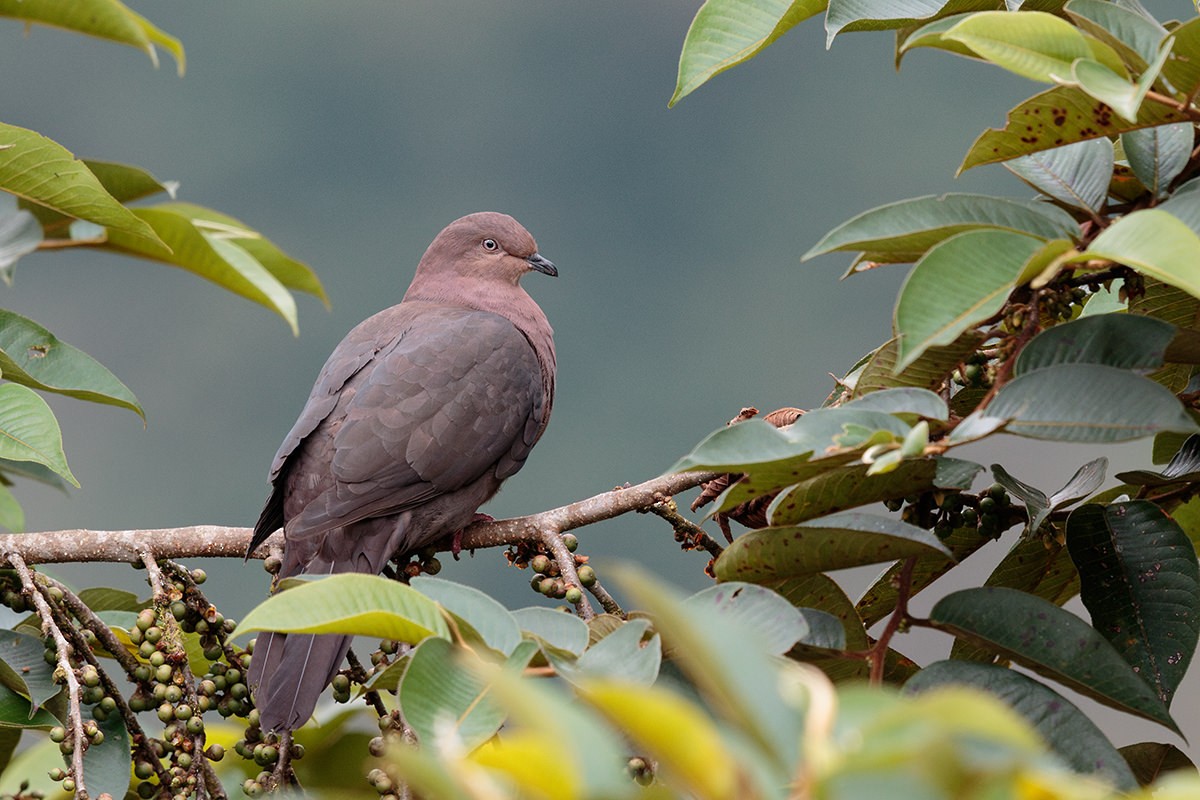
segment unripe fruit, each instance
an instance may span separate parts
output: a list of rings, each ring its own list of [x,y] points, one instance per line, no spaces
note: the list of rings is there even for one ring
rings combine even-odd
[[[530,567],[535,573],[544,574],[548,571],[551,563],[550,559],[545,554],[539,554],[530,560]]]
[[[582,593],[581,589],[575,586],[571,586],[564,591],[564,598],[568,603],[577,604],[582,601]]]
[[[154,625],[155,619],[155,610],[147,608],[139,612],[136,623],[137,628],[141,631],[144,632]]]
[[[594,570],[591,566],[583,565],[577,572],[579,580],[582,586],[589,587],[595,585],[597,578]]]
[[[575,552],[578,546],[578,538],[573,534],[567,533],[562,536],[563,542],[569,552]]]

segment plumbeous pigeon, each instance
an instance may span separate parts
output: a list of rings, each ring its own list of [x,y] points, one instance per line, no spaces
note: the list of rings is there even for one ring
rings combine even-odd
[[[393,556],[408,554],[470,524],[476,512],[523,463],[550,419],[556,367],[552,330],[542,310],[518,283],[531,270],[554,276],[557,268],[538,253],[535,240],[514,218],[487,211],[460,218],[440,232],[424,254],[402,302],[363,321],[346,336],[326,362],[299,417],[276,454],[270,472],[273,489],[254,530],[248,553],[283,526],[286,544],[280,577],[351,572],[378,574]],[[248,676],[264,731],[297,729],[309,718],[321,693],[335,675],[351,643],[348,636],[267,633],[257,641]]]

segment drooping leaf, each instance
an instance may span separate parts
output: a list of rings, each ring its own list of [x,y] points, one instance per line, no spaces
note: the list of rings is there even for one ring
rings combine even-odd
[[[1195,296],[1200,296],[1200,236],[1174,214],[1162,209],[1145,209],[1123,216],[1103,231],[1076,260],[1105,259],[1130,266],[1159,280],[1182,289]]]
[[[614,679],[641,686],[650,686],[657,679],[662,660],[662,647],[660,638],[657,634],[646,638],[650,623],[644,619],[631,619],[591,646],[573,663],[554,654],[548,654],[548,659],[561,677],[576,685],[588,676]]]
[[[143,247],[164,247],[163,243],[151,228],[109,194],[87,167],[62,146],[33,131],[0,122],[0,189],[69,216],[90,221],[120,232]],[[14,0],[0,0],[10,4]]]
[[[1061,695],[1037,681],[1006,668],[960,661],[940,661],[929,665],[904,685],[905,694],[922,693],[938,687],[957,684],[976,687],[996,696],[1031,723],[1054,752],[1075,771],[1084,775],[1093,775],[1123,791],[1131,791],[1137,787],[1136,779],[1123,758],[1095,724],[1074,705]]]
[[[1151,17],[1116,3],[1099,0],[1070,0],[1063,9],[1083,30],[1105,41],[1120,52],[1128,52],[1136,55],[1142,66],[1151,63],[1157,54],[1160,43],[1167,33],[1166,29]]]
[[[722,581],[742,580],[759,583],[808,574],[894,560],[913,555],[930,555],[941,552],[943,558],[951,559],[950,551],[930,532],[897,520],[856,512],[844,512],[793,526],[758,529],[739,536],[714,563],[715,575]]]
[[[438,605],[424,595],[409,586],[377,576],[361,574],[340,574],[315,580],[298,582],[293,588],[278,592],[246,614],[234,632],[234,637],[253,631],[275,631],[305,633],[341,633],[416,643],[430,636],[449,638],[449,629]]]
[[[1172,41],[1168,40],[1155,58],[1135,81],[1126,79],[1124,68],[1117,69],[1092,59],[1077,59],[1072,66],[1072,82],[1080,87],[1090,96],[1106,104],[1128,123],[1136,123],[1139,111],[1149,91],[1159,76],[1170,51]]]
[[[13,691],[0,682],[0,727],[11,728],[35,728],[44,730],[60,724],[57,718],[46,709],[42,708],[34,711],[31,702],[25,697]]]
[[[984,420],[998,420],[1004,423],[1008,432],[1033,438],[1081,442],[1114,442],[1146,437],[1165,430],[1192,432],[1198,428],[1175,396],[1154,382],[1122,369],[1097,364],[1061,364],[1025,374],[1004,385],[984,411]]]
[[[1140,182],[1156,197],[1161,197],[1186,165],[1192,151],[1194,138],[1194,125],[1190,123],[1177,123],[1127,132],[1120,136],[1130,166]]]
[[[956,635],[969,637],[995,649],[1034,671],[1058,681],[1100,702],[1160,723],[1174,731],[1178,728],[1163,702],[1102,635],[1078,617],[1044,600],[1016,590],[996,587],[981,587],[953,592],[935,604],[930,614],[931,623]]]
[[[68,467],[62,445],[61,432],[57,421],[46,402],[35,392],[24,386],[13,383],[0,384],[0,458],[16,461],[28,461],[43,465],[78,487],[78,483]]]
[[[1131,130],[1187,121],[1184,115],[1174,108],[1156,103],[1142,103],[1135,122],[1129,122],[1114,114],[1111,108],[1075,87],[1057,87],[1030,98],[1009,111],[1005,128],[985,131],[972,146],[960,168],[961,172],[976,166],[1006,161],[1013,158],[1081,141],[1117,135]]]
[[[1124,68],[1117,54],[1110,48],[1059,17],[1044,12],[1032,11],[1015,14],[1004,11],[985,11],[971,15],[943,34],[943,38],[958,42],[994,64],[1031,80],[1052,83],[1070,76],[1072,64],[1078,59],[1096,59],[1124,76]]]
[[[125,164],[87,159],[80,159],[99,181],[102,186],[115,200],[125,204],[164,192],[173,197],[178,185],[171,181],[161,181],[143,168]],[[19,203],[40,221],[48,238],[79,238],[74,227],[81,222],[36,203],[23,200]],[[103,227],[94,232],[100,238],[104,237]]]
[[[399,703],[406,721],[415,731],[420,742],[432,746],[440,733],[453,733],[467,750],[473,749],[493,736],[506,717],[506,711],[489,698],[489,684],[467,666],[467,653],[444,639],[432,637],[421,642],[413,652],[407,669],[399,685]],[[531,643],[514,652],[505,669],[522,670],[537,649]]]
[[[944,0],[830,0],[825,22],[827,47],[831,45],[834,38],[844,30],[876,30],[900,28],[934,16],[946,6]]]
[[[1194,434],[1187,437],[1161,473],[1144,470],[1138,470],[1118,473],[1116,477],[1126,483],[1142,486],[1160,486],[1184,482],[1200,482],[1200,435]]]
[[[930,346],[952,344],[961,334],[999,311],[1026,263],[1041,245],[1038,239],[1018,233],[983,230],[958,234],[933,247],[916,263],[901,289],[894,315],[895,330],[900,337],[897,367],[902,369],[912,363]]]
[[[680,57],[676,88],[668,105],[672,106],[714,76],[725,70],[749,60],[804,20],[824,10],[827,0],[706,0],[697,13],[687,32]]]
[[[1112,141],[1102,138],[1081,141],[1019,157],[1005,162],[1004,166],[1039,191],[1067,205],[1095,212],[1103,206],[1113,172],[1114,156]]]
[[[955,40],[944,38],[943,34],[971,15],[971,12],[947,16],[925,23],[897,31],[896,64],[898,69],[903,56],[914,49],[925,47],[940,49],[965,57],[982,60],[970,47]]]
[[[99,797],[106,795],[116,798],[123,798],[130,787],[132,760],[129,733],[121,716],[114,713],[104,720],[95,722],[103,735],[103,740],[98,744],[91,744],[83,754],[84,782],[91,797]]]
[[[53,681],[54,667],[44,660],[45,646],[41,638],[9,630],[0,630],[0,675],[0,683],[29,699],[31,716],[49,700],[60,692],[62,687]]]
[[[1172,744],[1152,742],[1143,742],[1122,747],[1119,751],[1126,761],[1141,786],[1148,786],[1166,773],[1178,770],[1195,771],[1196,767],[1188,757],[1179,748]]]
[[[509,611],[501,604],[480,590],[473,587],[438,578],[426,576],[416,576],[409,581],[409,585],[425,596],[435,601],[459,620],[460,633],[465,623],[477,635],[481,643],[504,655],[510,655],[522,639],[519,626]]]
[[[933,246],[956,234],[981,229],[1023,233],[1044,240],[1078,236],[1078,224],[1065,212],[1049,204],[1025,202],[983,195],[953,194],[925,196],[888,204],[862,213],[832,230],[803,256],[802,260],[835,251],[870,251],[873,261],[909,262],[918,259]]]
[[[0,369],[5,379],[36,389],[64,394],[78,399],[128,408],[144,418],[144,412],[133,393],[107,369],[82,351],[63,341],[35,322],[13,312],[0,309]]]
[[[145,52],[157,67],[158,61],[155,45],[164,47],[176,59],[179,75],[183,74],[185,66],[184,50],[179,40],[169,35],[117,0],[73,0],[69,4],[54,0],[0,0],[0,15],[48,25],[128,45]]]
[[[999,464],[992,465],[992,472],[997,482],[1022,501],[1027,510],[1027,524],[1025,530],[1027,536],[1035,534],[1053,511],[1061,509],[1090,495],[1102,484],[1107,466],[1107,458],[1100,457],[1080,467],[1064,487],[1050,496],[1012,476]]]
[[[1068,518],[1066,531],[1067,545],[1081,578],[1081,597],[1092,617],[1093,624],[1168,705],[1183,677],[1200,638],[1200,576],[1195,548],[1180,527],[1151,501],[1138,500],[1106,506],[1091,504],[1080,507]]]
[[[524,633],[531,634],[551,646],[578,656],[582,654],[589,641],[589,628],[579,617],[539,606],[513,610],[512,615]]]
[[[1098,364],[1130,370],[1153,370],[1164,365],[1168,348],[1176,337],[1176,326],[1151,317],[1120,313],[1089,316],[1048,328],[1035,336],[1021,351],[1014,366],[1014,375],[1019,376],[1036,370],[1061,364]]]
[[[295,333],[297,329],[295,301],[285,287],[249,252],[230,240],[206,233],[189,218],[169,208],[136,208],[133,213],[149,225],[166,246],[156,246],[113,229],[109,230],[107,247],[179,267],[194,273],[234,293],[267,307],[284,318]]]

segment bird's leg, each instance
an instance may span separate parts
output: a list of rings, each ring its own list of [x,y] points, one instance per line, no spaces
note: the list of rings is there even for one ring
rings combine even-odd
[[[450,550],[454,559],[457,561],[462,550],[462,541],[464,532],[466,528],[477,523],[488,522],[492,522],[496,519],[490,515],[484,513],[476,512],[473,516],[472,521],[466,526],[457,530],[452,534]]]

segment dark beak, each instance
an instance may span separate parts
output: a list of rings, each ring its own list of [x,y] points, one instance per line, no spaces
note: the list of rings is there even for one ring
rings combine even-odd
[[[547,275],[554,277],[558,277],[558,271],[553,263],[539,254],[536,253],[526,259],[532,269]]]

